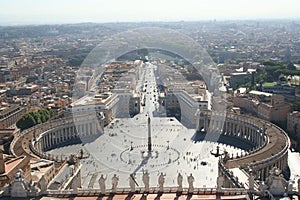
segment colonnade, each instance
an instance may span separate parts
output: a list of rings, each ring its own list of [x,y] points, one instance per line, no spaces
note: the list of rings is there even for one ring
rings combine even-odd
[[[269,175],[269,171],[274,167],[284,170],[287,166],[287,153],[290,143],[288,137],[285,132],[278,127],[270,123],[257,118],[229,113],[225,114],[219,113],[213,113],[210,111],[204,111],[197,114],[197,131],[205,130],[209,134],[214,132],[225,136],[238,138],[240,140],[251,144],[254,147],[244,155],[230,158],[225,162],[225,167],[232,168],[237,167],[245,169],[250,166],[256,173],[257,178],[264,180]],[[104,123],[104,118],[99,119],[91,116],[85,116],[77,120],[69,119],[62,119],[50,122],[36,128],[38,130],[29,130],[35,132],[34,141],[34,147],[36,151],[43,152],[55,147],[66,142],[86,138],[84,137],[96,136],[103,133]]]
[[[261,165],[261,168],[257,167],[253,167],[256,174],[256,177],[260,180],[267,180],[265,179],[269,176],[269,172],[275,167],[276,167],[281,170],[285,170],[286,169],[288,165],[287,160],[287,155],[286,155],[281,158],[278,159],[274,162],[268,162],[264,165],[265,166]]]
[[[197,116],[198,118],[198,122],[197,131],[199,132],[204,130],[205,132],[210,133],[216,132],[224,135],[232,137],[236,137],[242,140],[246,141],[252,145],[254,149],[262,147],[266,145],[267,139],[267,134],[263,124],[259,123],[255,120],[243,116],[239,116],[235,114],[231,114],[212,113],[208,111],[199,113]]]
[[[90,137],[97,136],[103,134],[104,126],[104,119],[99,120],[92,116],[87,116],[75,120],[65,119],[61,119],[60,122],[56,121],[50,122],[44,125],[44,129],[40,127],[39,131],[35,131],[34,148],[39,152],[43,152],[49,150],[58,146],[66,142],[72,142],[78,140],[83,140]]]
[[[275,167],[283,171],[287,168],[288,164],[287,162],[288,150],[290,143],[288,136],[282,129],[271,123],[254,117],[229,113],[225,114],[221,113],[214,113],[210,111],[203,111],[197,113],[198,124],[197,131],[199,132],[203,131],[207,134],[217,132],[222,135],[230,137],[235,137],[243,141],[251,144],[254,147],[244,155],[230,158],[225,161],[225,166],[228,168],[233,168],[238,167],[246,170],[250,167],[256,174],[256,177],[261,180],[265,180],[269,175],[269,171]]]

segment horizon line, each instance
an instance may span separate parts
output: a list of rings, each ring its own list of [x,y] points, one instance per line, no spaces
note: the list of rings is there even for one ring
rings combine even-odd
[[[243,21],[296,21],[300,20],[300,17],[289,17],[275,18],[271,17],[269,18],[264,18],[227,18],[219,19],[221,18],[201,19],[196,19],[168,20],[139,20],[141,21],[135,20],[128,20],[120,21],[116,20],[110,21],[81,21],[75,22],[77,21],[71,22],[44,22],[46,23],[40,22],[0,22],[0,26],[4,27],[23,26],[34,26],[53,25],[57,25],[88,24],[116,24],[137,23],[175,23],[182,22],[180,23],[189,22],[225,22],[236,21],[234,22]]]

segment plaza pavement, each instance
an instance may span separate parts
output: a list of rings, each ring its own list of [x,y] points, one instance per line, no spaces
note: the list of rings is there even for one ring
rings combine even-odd
[[[215,151],[218,144],[223,152],[224,148],[230,155],[243,152],[242,150],[234,147],[205,141],[201,141],[196,143],[191,139],[195,133],[195,129],[188,129],[174,118],[170,117],[155,117],[160,112],[157,100],[158,94],[154,75],[155,65],[148,64],[146,70],[143,74],[142,82],[138,83],[139,87],[143,86],[145,90],[144,95],[146,103],[139,114],[132,118],[115,118],[104,130],[104,134],[99,137],[94,141],[89,143],[71,145],[51,150],[49,153],[66,156],[72,154],[77,154],[82,148],[89,157],[81,160],[82,165],[82,186],[85,188],[99,188],[98,180],[101,174],[107,177],[106,184],[106,188],[111,188],[112,177],[115,173],[119,178],[119,187],[129,187],[129,175],[136,172],[136,181],[139,187],[143,187],[142,176],[147,170],[150,175],[150,187],[154,187],[158,186],[158,177],[160,173],[165,174],[165,186],[177,186],[177,176],[180,172],[183,176],[183,187],[188,187],[187,178],[191,173],[195,177],[194,187],[216,187],[216,181],[218,173],[218,158],[211,155],[210,152]],[[148,152],[147,146],[148,142],[148,116],[151,120],[152,148],[152,152]]]

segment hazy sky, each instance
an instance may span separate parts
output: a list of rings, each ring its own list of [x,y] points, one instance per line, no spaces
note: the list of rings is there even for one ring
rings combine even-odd
[[[179,0],[122,0],[0,0],[0,24],[29,24],[62,23],[95,22],[112,22],[135,21],[165,21],[223,19],[239,19],[290,18],[300,18],[300,0]]]

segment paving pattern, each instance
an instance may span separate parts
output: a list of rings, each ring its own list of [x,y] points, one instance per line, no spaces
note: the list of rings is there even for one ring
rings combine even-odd
[[[166,186],[177,186],[177,174],[180,173],[184,176],[184,186],[187,186],[187,177],[191,172],[195,178],[194,185],[200,187],[215,187],[217,175],[217,163],[218,159],[210,154],[210,151],[215,151],[218,144],[221,150],[226,149],[230,154],[243,151],[242,150],[229,146],[205,141],[194,143],[191,139],[195,132],[195,130],[185,128],[174,118],[153,118],[153,124],[158,124],[152,126],[152,141],[153,149],[152,156],[146,159],[142,155],[142,149],[147,153],[147,125],[146,127],[147,117],[138,119],[134,118],[130,119],[118,119],[114,123],[114,129],[106,128],[104,134],[91,143],[83,145],[79,144],[62,147],[49,151],[53,154],[60,154],[69,155],[72,153],[77,153],[82,149],[91,155],[88,158],[80,160],[83,165],[82,174],[83,187],[88,187],[99,188],[97,181],[102,173],[108,177],[107,182],[107,187],[110,188],[112,175],[116,174],[120,177],[119,186],[125,187],[129,185],[129,175],[134,172],[136,173],[138,185],[142,186],[142,174],[147,170],[150,175],[150,186],[157,186],[158,175],[162,172],[166,174],[165,179]],[[132,145],[133,151],[130,151]]]
[[[194,187],[216,187],[216,182],[218,169],[217,164],[218,158],[211,155],[210,151],[215,151],[218,144],[221,150],[226,149],[229,155],[239,153],[243,150],[220,144],[202,141],[196,143],[191,139],[195,133],[195,129],[188,129],[174,118],[170,117],[152,117],[160,112],[156,97],[158,96],[154,74],[155,66],[150,64],[143,75],[144,82],[137,84],[144,87],[145,106],[142,107],[141,113],[132,118],[122,118],[114,119],[109,125],[105,127],[104,134],[91,143],[72,145],[59,148],[50,151],[50,153],[57,155],[62,155],[77,154],[82,148],[89,157],[80,161],[83,165],[82,170],[82,186],[85,188],[99,188],[98,180],[101,174],[107,177],[106,184],[106,188],[111,188],[112,177],[115,173],[119,178],[118,187],[129,187],[129,178],[132,173],[136,173],[136,181],[139,187],[143,187],[142,176],[147,170],[150,175],[150,187],[154,187],[158,186],[158,177],[161,172],[165,175],[165,186],[171,187],[177,185],[177,176],[180,172],[183,176],[183,187],[188,187],[187,178],[191,173],[195,177]],[[151,120],[151,124],[150,128],[151,132],[152,148],[151,152],[148,151],[148,116]]]

